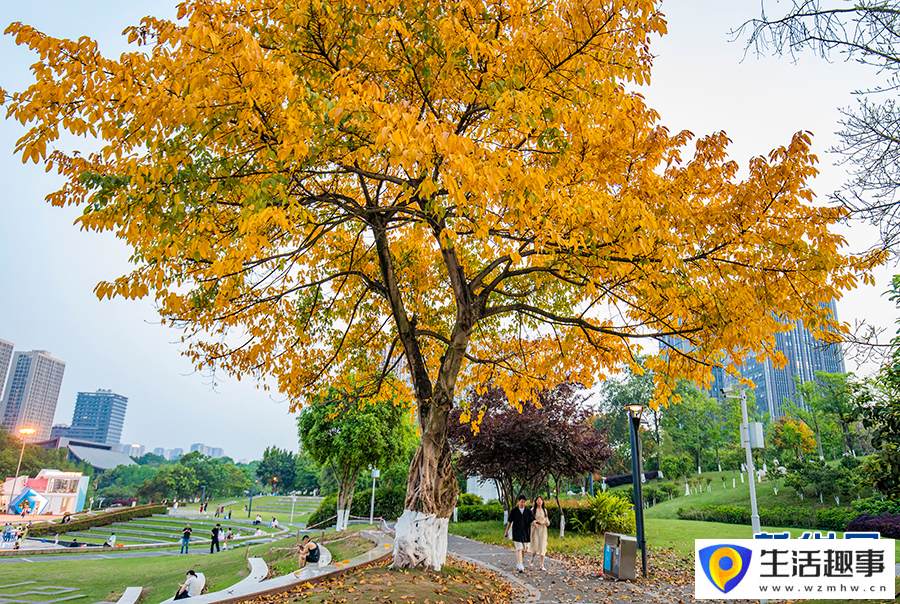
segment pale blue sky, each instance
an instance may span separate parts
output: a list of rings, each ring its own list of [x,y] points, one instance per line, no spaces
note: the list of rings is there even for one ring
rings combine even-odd
[[[128,251],[110,235],[84,234],[72,226],[78,210],[50,208],[42,198],[60,184],[55,176],[11,156],[14,142],[24,132],[18,124],[0,120],[0,177],[3,187],[0,217],[0,338],[12,341],[18,350],[45,349],[67,364],[55,422],[69,423],[77,391],[110,388],[130,398],[122,441],[154,446],[188,448],[194,441],[221,447],[233,458],[258,458],[267,444],[297,449],[296,426],[282,399],[257,390],[248,382],[222,378],[213,391],[207,377],[195,373],[179,352],[179,332],[161,327],[149,301],[98,301],[91,291],[97,282],[126,272]],[[644,93],[672,131],[688,128],[698,135],[724,129],[734,141],[733,156],[741,162],[787,142],[797,130],[813,130],[823,172],[815,187],[823,196],[841,185],[843,173],[824,152],[833,142],[838,107],[852,103],[850,92],[873,81],[873,74],[856,64],[828,63],[810,56],[795,65],[785,59],[743,57],[743,43],[730,43],[726,32],[759,11],[757,1],[715,0],[671,0],[664,3],[670,34],[652,47],[657,55],[652,87]],[[126,47],[120,32],[143,16],[174,17],[176,3],[162,0],[78,1],[45,0],[29,3],[0,2],[0,25],[21,20],[57,37],[90,36],[99,40],[102,51],[117,54]],[[864,318],[893,330],[894,306],[880,295],[887,287],[891,269],[880,271],[876,287],[855,290],[838,303],[840,318],[850,321]],[[0,40],[0,86],[14,90],[26,86],[33,57],[4,35]],[[856,224],[846,232],[853,249],[863,249],[872,243],[873,229]]]

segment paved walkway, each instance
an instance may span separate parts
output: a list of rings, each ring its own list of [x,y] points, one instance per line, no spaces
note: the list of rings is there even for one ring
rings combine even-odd
[[[688,601],[693,592],[693,585],[677,585],[666,584],[660,588],[653,585],[645,587],[627,582],[619,582],[600,578],[594,572],[572,568],[562,562],[548,558],[545,564],[547,571],[539,571],[539,558],[534,569],[528,566],[529,555],[526,560],[524,573],[517,573],[515,551],[502,547],[483,543],[450,534],[448,538],[448,551],[458,557],[479,563],[503,575],[505,579],[521,587],[518,602],[529,604],[536,602],[547,603],[576,603],[583,604],[602,603],[607,604],[625,599],[632,603],[679,604],[679,601]]]

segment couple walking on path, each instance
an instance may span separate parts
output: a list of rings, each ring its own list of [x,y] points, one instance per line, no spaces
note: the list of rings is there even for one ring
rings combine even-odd
[[[508,538],[511,530],[517,558],[517,568],[520,573],[524,572],[524,556],[526,552],[531,554],[531,566],[533,566],[535,557],[539,555],[541,563],[540,569],[545,571],[545,561],[547,546],[547,529],[549,525],[549,520],[542,496],[537,496],[533,508],[526,507],[527,498],[522,493],[518,497],[518,506],[510,513],[504,538]]]

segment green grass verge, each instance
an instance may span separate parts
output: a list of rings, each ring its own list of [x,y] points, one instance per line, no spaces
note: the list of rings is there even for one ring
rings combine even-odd
[[[85,596],[79,602],[116,601],[128,586],[142,586],[146,588],[141,603],[154,604],[171,596],[189,568],[205,574],[209,591],[216,591],[232,585],[247,575],[246,544],[237,543],[233,548],[210,556],[193,555],[144,558],[113,558],[101,560],[45,560],[40,562],[2,565],[3,585],[36,580],[39,584],[72,587]],[[275,548],[288,548],[296,545],[297,537],[293,536],[269,543],[251,546],[248,555],[274,561],[286,556],[283,550],[271,551]],[[352,543],[328,545],[336,562],[370,550],[373,543],[358,538],[346,540]],[[73,548],[68,554],[109,554],[111,550],[98,548]],[[316,540],[328,540],[336,538],[333,530],[313,535]],[[154,548],[141,551],[177,551],[177,548]],[[297,569],[296,554],[290,560],[290,571]],[[373,527],[365,525],[353,525],[351,532]],[[204,544],[194,545],[196,551],[205,550]]]
[[[701,507],[707,505],[732,505],[750,508],[749,482],[741,483],[739,475],[733,488],[732,472],[706,472],[698,477],[704,479],[703,492],[684,496],[685,488],[683,479],[674,481],[670,480],[654,480],[646,482],[645,487],[657,487],[662,484],[674,482],[679,489],[679,496],[672,500],[662,501],[645,511],[645,518],[678,519],[677,513],[678,507]],[[778,496],[774,491],[774,483],[765,478],[761,483],[756,483],[757,506],[761,508],[769,508],[791,506],[814,510],[830,507],[836,507],[835,499],[826,499],[821,504],[818,498],[810,497],[801,500],[794,490],[785,487],[783,479],[779,481]],[[611,490],[612,493],[632,489],[632,485],[622,485]],[[710,491],[706,491],[705,478],[711,478]],[[842,503],[850,504],[851,500],[842,501]]]
[[[206,574],[209,590],[216,590],[228,587],[247,575],[247,564],[245,560],[245,548],[238,548],[210,556],[170,556],[146,558],[124,558],[100,560],[61,560],[43,561],[32,564],[9,564],[3,566],[3,583],[8,584],[28,581],[75,588],[87,597],[79,600],[85,602],[108,601],[115,602],[128,586],[145,586],[145,590],[142,601],[152,604],[163,600],[174,594],[178,584],[184,580],[186,571],[190,569]],[[95,548],[78,553],[105,553]]]

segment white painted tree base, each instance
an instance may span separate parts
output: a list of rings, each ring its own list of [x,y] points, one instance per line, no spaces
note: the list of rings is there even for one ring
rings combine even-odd
[[[449,518],[437,518],[435,514],[426,514],[406,509],[397,521],[394,542],[394,565],[400,568],[414,568],[421,565],[439,571],[446,561]]]
[[[348,526],[349,516],[349,510],[344,510],[338,509],[337,512],[336,530],[339,531],[346,530]]]

